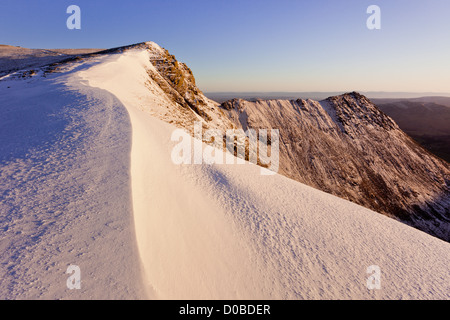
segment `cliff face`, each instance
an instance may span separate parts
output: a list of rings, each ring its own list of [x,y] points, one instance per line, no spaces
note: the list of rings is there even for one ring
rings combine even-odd
[[[131,49],[135,48],[144,49],[148,51],[152,68],[147,68],[148,79],[146,80],[150,91],[151,91],[156,101],[162,99],[161,103],[156,103],[157,108],[148,105],[143,107],[160,118],[192,133],[194,126],[194,122],[201,122],[204,129],[228,128],[232,125],[219,107],[219,104],[207,98],[197,86],[192,72],[186,64],[177,61],[176,58],[165,49],[153,42],[147,42],[129,47]]]
[[[435,157],[418,145],[398,127],[394,121],[383,113],[365,97],[356,92],[329,98],[320,102],[311,100],[272,100],[251,102],[238,99],[225,102],[221,106],[236,126],[244,128],[278,128],[280,132],[280,173],[321,190],[349,200],[402,221],[445,240],[450,241],[450,198],[449,194],[450,172],[448,164]]]

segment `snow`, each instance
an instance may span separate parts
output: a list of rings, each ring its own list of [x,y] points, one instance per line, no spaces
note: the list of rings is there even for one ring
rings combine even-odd
[[[319,103],[323,109],[330,117],[335,124],[339,127],[341,131],[345,131],[341,123],[338,119],[337,114],[336,116],[336,111],[330,104],[327,100],[323,100],[319,102]]]
[[[80,55],[101,51],[101,49],[55,49],[51,50],[41,49],[30,49],[12,46],[0,45],[0,76],[14,71],[26,69],[37,68],[53,63],[59,62],[65,59]]]
[[[141,273],[133,223],[130,187],[129,157],[131,137],[131,128],[128,114],[119,101],[107,92],[87,87],[80,82],[76,75],[69,73],[46,79],[0,81],[0,299],[117,299],[138,298],[143,296],[140,278]],[[82,284],[81,290],[68,290],[66,286],[67,268],[71,264],[80,266]]]
[[[87,61],[65,73],[37,81],[0,81],[0,169],[2,182],[0,192],[0,298],[14,299],[35,298],[70,299],[110,298],[195,299],[450,299],[450,244],[362,207],[279,175],[260,175],[260,167],[249,163],[230,165],[175,165],[170,158],[175,142],[170,140],[175,127],[152,116],[155,110],[163,107],[164,100],[155,101],[159,89],[148,78],[145,68],[151,68],[146,50],[130,50],[120,54],[103,55]],[[79,265],[82,273],[82,290],[69,290],[65,287],[67,276],[64,272],[69,264]],[[378,265],[381,271],[381,290],[367,289],[367,267]]]

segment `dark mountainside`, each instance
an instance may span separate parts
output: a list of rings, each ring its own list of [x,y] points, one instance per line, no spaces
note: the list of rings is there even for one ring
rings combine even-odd
[[[426,97],[426,98],[410,100],[375,100],[376,105],[384,112],[396,121],[399,127],[425,148],[450,163],[450,98],[442,97]]]
[[[367,98],[354,92],[319,101],[309,100],[261,100],[254,102],[237,99],[225,102],[221,106],[237,126],[256,128],[278,128],[280,132],[280,173],[321,190],[349,200],[402,221],[417,228],[449,241],[450,219],[450,198],[449,194],[450,176],[449,165],[421,147],[400,129],[395,122],[381,111]]]

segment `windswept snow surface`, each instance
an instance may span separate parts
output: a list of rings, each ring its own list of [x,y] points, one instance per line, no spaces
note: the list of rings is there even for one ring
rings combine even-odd
[[[91,65],[93,61],[80,65],[74,65],[74,69],[66,74],[57,74],[46,78],[34,77],[29,80],[0,81],[0,299],[118,299],[139,298],[143,296],[142,282],[132,214],[130,172],[131,126],[128,114],[118,99],[106,91],[84,85],[76,72]],[[70,275],[65,273],[69,265],[78,265],[81,272],[81,290],[69,290],[65,284]]]
[[[47,80],[14,85],[13,81],[0,82],[1,215],[0,219],[1,263],[0,298],[103,298],[214,299],[450,299],[450,244],[367,209],[279,175],[261,175],[260,167],[252,164],[218,165],[175,165],[171,159],[173,126],[151,116],[152,110],[158,108],[157,85],[148,78],[145,68],[151,68],[146,50],[130,50],[123,53],[96,57],[63,74]],[[82,289],[69,291],[65,286],[65,268],[70,264],[80,265],[82,273]],[[367,267],[378,265],[381,271],[381,290],[367,289]]]

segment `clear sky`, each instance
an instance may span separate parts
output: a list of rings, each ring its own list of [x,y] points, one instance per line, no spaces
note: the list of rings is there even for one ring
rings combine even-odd
[[[126,1],[86,0],[0,0],[0,43],[32,48],[107,48],[152,40],[164,47],[192,69],[202,91],[392,91],[417,92],[450,92],[450,0],[270,0],[130,0]],[[81,8],[81,30],[70,30],[66,28],[67,7],[74,4]],[[381,30],[370,30],[366,27],[367,7],[374,4],[381,8]]]

